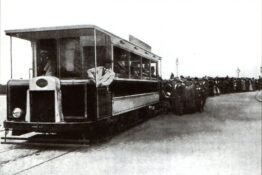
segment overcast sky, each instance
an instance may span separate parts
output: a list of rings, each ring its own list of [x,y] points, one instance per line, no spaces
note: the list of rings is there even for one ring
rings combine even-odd
[[[261,0],[66,0],[1,0],[1,40],[0,79],[0,83],[4,83],[10,78],[10,57],[9,38],[5,35],[4,30],[38,27],[90,24],[94,24],[127,40],[130,34],[142,40],[152,46],[152,52],[162,57],[163,77],[168,78],[171,72],[176,72],[175,59],[179,59],[179,75],[202,76],[206,75],[213,76],[236,76],[237,67],[241,69],[240,76],[258,77],[262,60],[261,51],[262,29],[261,25],[262,7]],[[29,42],[17,39],[13,41],[13,58],[14,78],[28,78],[28,70],[31,66],[31,47]]]

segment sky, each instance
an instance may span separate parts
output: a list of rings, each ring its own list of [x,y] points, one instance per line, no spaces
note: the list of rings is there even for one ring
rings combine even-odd
[[[240,68],[240,76],[245,77],[258,77],[260,74],[260,67],[262,63],[262,5],[261,0],[94,0],[1,0],[0,51],[0,83],[6,83],[10,76],[10,38],[4,34],[4,30],[28,28],[73,25],[81,25],[92,24],[100,27],[122,38],[127,39],[129,34],[134,36],[149,44],[152,48],[152,52],[162,57],[162,72],[163,78],[168,78],[173,71],[176,75],[176,60],[178,57],[178,74],[186,76],[195,76],[199,77],[206,76],[237,76],[237,68]],[[29,73],[29,69],[32,65],[31,44],[27,41],[19,39],[13,39],[13,78],[19,78],[28,79]]]

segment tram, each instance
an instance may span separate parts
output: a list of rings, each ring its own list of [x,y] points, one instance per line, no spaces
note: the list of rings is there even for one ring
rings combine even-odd
[[[112,121],[120,121],[132,112],[154,110],[160,101],[161,71],[161,57],[151,52],[151,46],[136,38],[130,35],[128,41],[94,25],[82,25],[80,26],[69,26],[25,29],[13,30],[7,30],[6,33],[12,39],[14,37],[30,41],[32,48],[32,76],[27,80],[21,80],[11,79],[7,85],[7,118],[4,122],[4,126],[7,131],[11,130],[13,135],[20,135],[30,132],[55,133],[88,133],[95,127],[103,123],[112,123]],[[100,67],[108,67],[113,73],[113,80],[108,84],[104,85],[99,82],[99,77],[97,73]],[[90,78],[89,70],[94,70],[93,78]],[[127,122],[132,121],[132,114],[130,120],[122,120]],[[116,122],[117,125],[122,123]]]

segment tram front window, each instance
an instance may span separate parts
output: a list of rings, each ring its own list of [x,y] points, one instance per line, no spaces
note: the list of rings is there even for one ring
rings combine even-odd
[[[39,76],[43,75],[52,76],[56,76],[57,72],[56,67],[57,64],[56,59],[56,40],[52,39],[42,39],[44,40],[39,40],[37,43],[37,49],[38,47],[37,54],[37,75]]]
[[[61,67],[60,71],[61,77],[71,77],[69,78],[76,77],[81,77],[82,70],[82,66],[80,52],[80,48],[79,39],[77,38],[70,38],[68,39],[62,39],[61,41],[60,54]]]

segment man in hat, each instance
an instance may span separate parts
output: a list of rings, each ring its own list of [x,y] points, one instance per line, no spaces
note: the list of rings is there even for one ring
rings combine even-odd
[[[87,70],[88,78],[92,80],[96,85],[98,87],[109,86],[112,82],[115,76],[115,74],[112,69],[112,61],[107,59],[104,66],[99,66],[95,68],[92,68]]]

